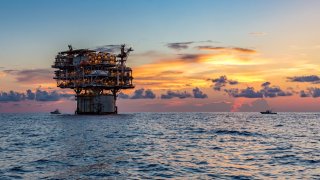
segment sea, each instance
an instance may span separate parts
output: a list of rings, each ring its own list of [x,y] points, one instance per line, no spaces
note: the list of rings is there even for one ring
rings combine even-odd
[[[320,113],[279,113],[275,115],[263,115],[259,113],[239,113],[126,113],[115,115],[98,116],[76,115],[69,114],[53,115],[46,113],[28,113],[0,114],[0,180],[13,179],[320,179]]]

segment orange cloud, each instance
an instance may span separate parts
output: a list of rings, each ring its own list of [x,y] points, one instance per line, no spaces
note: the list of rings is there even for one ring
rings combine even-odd
[[[206,79],[211,78],[217,74],[222,69],[229,66],[254,66],[266,63],[266,62],[260,59],[255,61],[248,56],[240,55],[236,53],[232,54],[224,52],[217,52],[219,53],[195,54],[179,54],[176,58],[166,59],[159,60],[152,63],[137,66],[133,68],[134,76],[135,77],[134,82],[137,86],[148,86],[153,89],[178,89],[185,88],[188,86],[207,87],[211,86]],[[244,51],[246,50],[234,49],[233,51]]]
[[[0,78],[5,76],[6,74],[5,73],[0,71]]]

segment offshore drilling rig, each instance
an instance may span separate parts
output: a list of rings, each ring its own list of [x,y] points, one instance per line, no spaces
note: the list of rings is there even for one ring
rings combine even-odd
[[[102,52],[86,49],[78,49],[74,50],[70,44],[68,49],[70,50],[59,52],[52,67],[58,69],[54,71],[55,75],[54,78],[57,82],[57,87],[64,88],[70,88],[74,90],[76,94],[77,108],[75,112],[77,114],[96,114],[100,115],[107,114],[117,114],[118,110],[116,104],[117,94],[123,89],[129,89],[134,88],[132,81],[132,68],[125,66],[129,53],[134,50],[131,47],[126,49],[125,45],[121,45],[119,55],[107,52]]]

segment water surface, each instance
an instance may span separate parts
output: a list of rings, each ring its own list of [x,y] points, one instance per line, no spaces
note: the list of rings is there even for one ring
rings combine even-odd
[[[66,178],[77,179],[106,179],[110,178],[129,179],[171,178],[176,179],[196,178],[211,179],[259,179],[282,178],[294,179],[298,178],[307,179],[320,179],[320,113],[281,113],[277,115],[261,115],[257,113],[131,113],[118,115],[102,116],[85,116],[38,114],[0,114],[0,179],[11,179],[16,178],[35,179],[39,178],[48,179],[62,179]]]

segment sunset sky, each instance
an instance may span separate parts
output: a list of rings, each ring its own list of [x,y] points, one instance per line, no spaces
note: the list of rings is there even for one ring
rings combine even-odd
[[[159,112],[184,111],[214,112],[261,111],[270,108],[276,111],[295,111],[299,112],[320,111],[320,12],[320,1],[314,0],[305,1],[299,0],[259,0],[255,1],[245,0],[241,1],[227,0],[122,0],[106,1],[96,0],[88,1],[70,0],[66,1],[2,0],[0,7],[0,112],[47,112],[59,107],[62,112],[73,113],[76,105],[71,91],[57,88],[51,67],[57,52],[66,50],[69,43],[75,48],[83,48],[96,49],[125,43],[134,49],[128,60],[128,64],[133,70],[135,89],[124,91],[118,102],[119,112]]]

